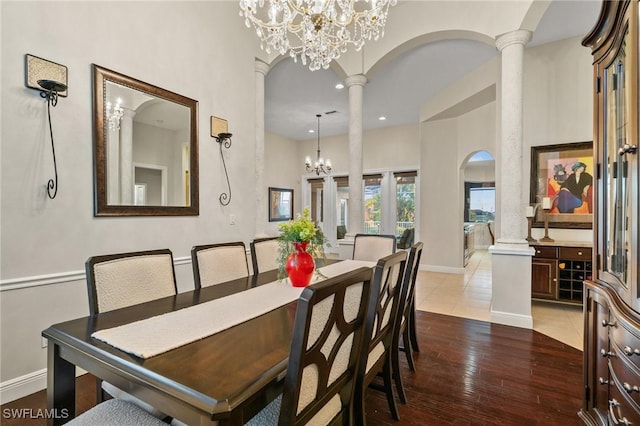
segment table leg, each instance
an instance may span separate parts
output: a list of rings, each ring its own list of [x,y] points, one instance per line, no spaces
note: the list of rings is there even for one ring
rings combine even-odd
[[[47,408],[49,413],[47,422],[49,426],[56,426],[64,423],[75,417],[75,365],[63,359],[60,355],[60,346],[49,340],[48,350],[47,369]]]

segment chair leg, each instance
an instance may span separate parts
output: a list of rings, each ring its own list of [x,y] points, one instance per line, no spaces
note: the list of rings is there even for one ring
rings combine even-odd
[[[395,386],[401,403],[406,405],[407,401],[403,386],[399,363],[399,355],[400,349],[398,344],[397,347],[393,348],[391,356],[392,362],[392,374],[395,381]]]
[[[410,338],[410,347],[417,352],[421,352],[418,345],[416,325],[415,306],[415,300],[412,300],[412,306],[410,312],[409,320],[407,326],[409,330]]]
[[[353,408],[353,417],[354,425],[359,426],[366,426],[365,396],[363,387],[361,383],[357,383],[354,395]]]
[[[389,407],[393,419],[397,421],[400,419],[394,395],[392,380],[392,375],[391,358],[388,353],[383,369],[384,388],[386,394]]]
[[[411,347],[410,338],[410,332],[409,327],[406,327],[403,332],[402,338],[403,340],[403,347],[402,349],[405,353],[407,360],[408,365],[411,371],[414,372],[416,371],[415,364],[413,357],[413,351]]]

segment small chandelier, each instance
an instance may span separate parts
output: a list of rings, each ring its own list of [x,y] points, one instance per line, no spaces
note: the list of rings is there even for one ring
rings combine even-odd
[[[317,158],[313,167],[311,165],[311,161],[310,157],[306,157],[305,161],[305,165],[307,172],[314,172],[318,177],[321,173],[328,174],[332,171],[331,161],[327,158],[326,162],[321,158],[320,149],[320,121],[321,113],[316,115],[318,121],[317,134]]]
[[[272,49],[284,56],[287,52],[297,62],[298,54],[306,67],[308,57],[310,70],[314,71],[321,68],[328,69],[331,61],[338,58],[340,54],[346,52],[348,45],[354,45],[357,52],[362,48],[366,40],[377,39],[383,35],[389,7],[396,4],[398,0],[269,0],[268,10],[265,10],[265,0],[240,0],[240,16],[244,16],[248,29],[252,23],[261,42],[261,48],[270,54]]]
[[[106,112],[107,120],[109,123],[109,128],[114,131],[120,130],[120,122],[123,115],[123,109],[121,105],[122,100],[118,98],[114,107],[111,102],[107,102],[106,107]]]

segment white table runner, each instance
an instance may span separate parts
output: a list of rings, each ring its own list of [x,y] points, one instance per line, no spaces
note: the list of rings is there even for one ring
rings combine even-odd
[[[92,337],[119,349],[142,358],[148,358],[209,336],[278,308],[298,299],[304,288],[293,287],[288,279],[270,283],[215,300],[109,329],[100,330],[93,333]],[[376,262],[346,260],[319,268],[321,273],[329,278],[363,267],[374,267]],[[314,275],[313,283],[323,280]]]

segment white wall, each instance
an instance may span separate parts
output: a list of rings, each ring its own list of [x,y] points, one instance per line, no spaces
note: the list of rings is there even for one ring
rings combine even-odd
[[[419,151],[419,124],[414,125],[396,126],[363,132],[363,172],[385,169],[419,169],[419,159],[416,155]],[[336,175],[347,175],[349,167],[348,143],[348,135],[342,135],[333,137],[321,138],[321,157],[331,160],[333,169],[332,173]],[[299,142],[299,154],[302,173],[306,173],[304,169],[304,157],[309,156],[315,161],[317,146],[317,138]]]
[[[89,314],[84,277],[84,263],[91,255],[169,247],[177,260],[176,272],[180,292],[193,287],[189,250],[195,244],[236,240],[250,241],[255,233],[254,64],[255,34],[244,27],[235,2],[117,2],[45,2],[1,2],[1,111],[3,122],[1,133],[1,283],[1,382],[23,377],[46,367],[46,350],[41,348],[40,332],[48,325]],[[200,216],[192,217],[98,218],[93,216],[92,62],[199,101]],[[53,171],[45,104],[38,92],[24,87],[24,56],[28,53],[68,66],[69,97],[60,99],[52,114],[59,178],[58,196],[53,200],[47,199],[45,185]],[[233,194],[229,207],[221,207],[217,198],[226,187],[218,145],[209,135],[209,115],[227,118],[234,143],[225,153]],[[236,215],[236,226],[229,225],[229,214]]]

